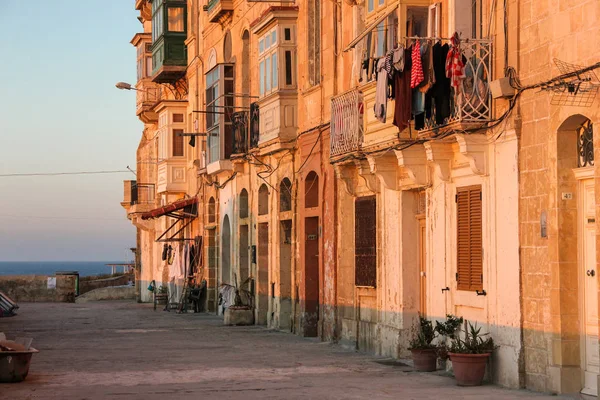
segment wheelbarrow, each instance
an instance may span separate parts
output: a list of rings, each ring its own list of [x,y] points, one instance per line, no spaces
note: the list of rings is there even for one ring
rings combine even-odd
[[[39,352],[36,348],[30,347],[31,339],[17,339],[17,341],[5,340],[4,334],[0,333],[0,383],[4,383],[21,382],[27,377],[29,370],[32,355]]]

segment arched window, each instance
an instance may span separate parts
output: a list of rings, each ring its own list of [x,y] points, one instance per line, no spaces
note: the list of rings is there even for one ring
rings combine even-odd
[[[208,206],[208,222],[211,223],[215,223],[216,221],[216,209],[214,196],[209,199]]]
[[[292,186],[291,182],[288,178],[284,178],[280,183],[279,194],[280,199],[279,202],[279,211],[281,212],[290,211],[292,207]]]
[[[239,217],[242,218],[246,218],[249,216],[248,207],[248,193],[246,189],[242,189],[240,193],[239,200]]]
[[[319,203],[319,178],[315,171],[310,171],[305,180],[305,208],[310,208],[317,207]]]
[[[262,184],[259,190],[258,197],[258,215],[264,215],[268,214],[268,189],[266,184]]]
[[[593,134],[593,126],[592,122],[588,118],[578,129],[577,141],[578,163],[578,167],[583,167],[594,166],[594,157]]]

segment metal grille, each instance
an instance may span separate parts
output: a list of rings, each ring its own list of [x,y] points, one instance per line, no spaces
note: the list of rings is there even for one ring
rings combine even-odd
[[[336,156],[360,150],[363,141],[364,129],[364,112],[363,93],[357,90],[351,90],[333,98],[331,102],[331,141],[330,152],[331,156]]]
[[[232,118],[233,142],[233,154],[243,154],[247,153],[248,149],[248,113],[244,111],[232,113]]]
[[[250,106],[250,148],[254,148],[258,147],[260,127],[260,114],[259,105],[256,103],[252,103]]]
[[[465,60],[465,72],[466,78],[462,79],[458,90],[453,92],[451,100],[451,115],[441,124],[436,124],[435,108],[432,108],[430,118],[426,118],[424,130],[433,129],[448,124],[456,122],[483,122],[491,120],[491,92],[489,86],[489,81],[492,76],[491,66],[492,52],[492,40],[482,40],[463,40],[460,44],[460,51],[464,62]],[[431,38],[423,38],[420,40],[427,40]]]
[[[593,134],[593,126],[592,121],[588,120],[578,129],[578,139],[577,143],[578,149],[578,167],[594,166],[594,157]]]

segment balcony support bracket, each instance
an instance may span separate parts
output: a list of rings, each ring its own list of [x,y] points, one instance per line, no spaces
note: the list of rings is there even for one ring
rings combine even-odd
[[[473,173],[477,175],[487,175],[486,166],[486,150],[488,146],[486,136],[481,134],[472,134],[468,135],[462,134],[458,134],[455,136],[459,147],[460,153],[466,158]]]
[[[451,171],[451,165],[453,157],[452,143],[444,142],[428,141],[424,145],[427,160],[433,167],[434,174],[440,179],[445,182],[450,181]]]
[[[371,156],[366,156],[369,163],[371,172],[375,174],[379,179],[381,183],[385,188],[396,191],[400,190],[398,182],[398,161],[396,156],[390,152],[383,155]]]
[[[366,187],[373,193],[380,193],[380,188],[379,181],[376,175],[372,171],[368,161],[366,160],[354,160],[359,175],[365,182]]]
[[[341,180],[344,184],[343,186],[346,192],[351,196],[356,197],[357,177],[356,169],[354,165],[350,163],[348,164],[335,164],[333,165],[335,173],[337,178]]]
[[[399,184],[402,190],[407,190],[424,187],[427,183],[427,161],[425,149],[423,145],[418,144],[401,150],[396,150],[395,152],[398,164],[401,168],[401,172],[399,178]]]

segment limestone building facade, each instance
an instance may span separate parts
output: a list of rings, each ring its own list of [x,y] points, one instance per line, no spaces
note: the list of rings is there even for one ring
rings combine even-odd
[[[597,393],[598,363],[596,245],[596,181],[594,125],[598,127],[600,104],[593,96],[600,53],[592,47],[600,32],[594,22],[600,15],[600,3],[593,0],[558,0],[541,4],[532,0],[362,0],[307,0],[281,3],[241,0],[135,0],[142,28],[131,41],[138,51],[137,116],[145,124],[137,154],[137,181],[126,181],[123,206],[138,232],[140,300],[152,301],[147,285],[170,286],[180,299],[186,285],[206,283],[205,312],[223,313],[222,285],[240,286],[248,292],[255,323],[395,358],[407,356],[411,329],[418,314],[442,321],[447,314],[459,315],[489,331],[498,346],[489,368],[491,380],[504,386],[560,393]],[[197,267],[177,277],[162,252],[194,244],[200,255]]]

